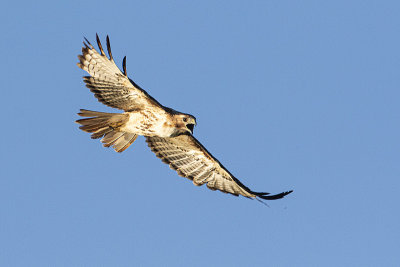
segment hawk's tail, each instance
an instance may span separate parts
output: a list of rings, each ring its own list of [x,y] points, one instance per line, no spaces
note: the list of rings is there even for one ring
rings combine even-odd
[[[86,132],[92,133],[91,138],[96,139],[103,137],[101,141],[106,148],[111,146],[118,152],[122,152],[130,146],[136,139],[138,135],[132,133],[128,133],[123,131],[119,131],[119,129],[122,125],[126,123],[129,118],[127,114],[109,113],[99,112],[81,109],[79,114],[77,115],[88,118],[78,120],[75,122],[81,124],[80,129]]]

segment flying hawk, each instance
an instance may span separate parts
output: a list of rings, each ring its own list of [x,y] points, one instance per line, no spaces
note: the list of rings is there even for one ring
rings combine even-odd
[[[75,121],[81,125],[80,129],[86,132],[92,133],[91,138],[96,139],[100,138],[105,147],[113,147],[115,151],[121,152],[128,148],[136,139],[140,135],[144,136],[149,147],[161,160],[167,164],[181,176],[191,179],[195,185],[200,186],[206,184],[210,190],[217,190],[237,196],[241,195],[245,197],[269,200],[280,199],[293,191],[288,191],[273,195],[263,192],[254,192],[244,185],[235,177],[215,158],[207,150],[193,135],[193,131],[196,124],[196,118],[189,114],[179,112],[162,105],[134,82],[128,78],[126,70],[126,56],[123,60],[123,73],[115,64],[111,51],[109,37],[106,38],[109,58],[107,57],[97,34],[96,38],[100,53],[94,48],[86,38],[82,50],[82,55],[78,55],[79,61],[78,66],[91,75],[83,77],[85,84],[100,102],[113,108],[123,110],[123,113],[106,113],[81,109],[78,115],[86,118]]]

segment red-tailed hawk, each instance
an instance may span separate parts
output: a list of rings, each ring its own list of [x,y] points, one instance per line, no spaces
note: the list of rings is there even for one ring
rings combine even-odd
[[[181,176],[191,179],[195,185],[200,186],[205,184],[212,190],[217,190],[237,196],[241,195],[248,198],[258,198],[268,200],[280,199],[293,191],[288,191],[273,195],[263,192],[254,192],[244,185],[235,177],[215,158],[210,154],[192,134],[197,121],[194,116],[176,111],[162,105],[153,98],[149,94],[128,78],[126,71],[126,56],[123,60],[123,72],[117,67],[112,56],[109,39],[107,35],[107,47],[109,58],[105,54],[98,36],[96,35],[100,53],[99,54],[86,38],[82,50],[82,55],[78,55],[79,61],[78,66],[91,75],[83,77],[86,85],[100,102],[111,107],[123,110],[123,113],[106,113],[81,109],[79,115],[86,118],[78,120],[81,130],[92,133],[91,138],[96,139],[100,138],[105,147],[113,147],[117,152],[121,152],[128,148],[136,139],[140,135],[144,136],[149,147],[159,158],[173,169]]]

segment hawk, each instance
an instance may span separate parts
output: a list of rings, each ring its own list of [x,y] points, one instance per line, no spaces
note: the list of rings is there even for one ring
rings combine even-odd
[[[265,192],[254,192],[244,185],[223,166],[193,135],[193,131],[196,124],[196,118],[190,114],[182,113],[162,105],[127,76],[126,67],[126,57],[124,57],[122,65],[122,72],[115,64],[111,51],[109,37],[106,37],[108,56],[106,56],[99,38],[96,33],[97,42],[99,49],[99,53],[87,39],[83,42],[82,55],[78,55],[79,60],[78,67],[88,72],[90,76],[82,77],[86,85],[100,102],[113,108],[123,110],[123,113],[106,113],[81,109],[78,115],[85,118],[75,121],[81,125],[80,129],[91,134],[92,139],[102,138],[101,141],[105,147],[113,147],[116,152],[124,152],[136,139],[140,135],[144,136],[149,147],[161,160],[167,164],[181,176],[191,179],[195,185],[200,186],[206,184],[210,190],[217,190],[237,196],[241,195],[248,198],[269,200],[280,199],[293,191],[288,191],[273,195]]]

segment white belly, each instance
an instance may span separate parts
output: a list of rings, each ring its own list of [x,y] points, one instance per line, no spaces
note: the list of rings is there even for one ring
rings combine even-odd
[[[170,123],[167,123],[168,118],[168,114],[164,113],[160,114],[155,114],[149,111],[141,111],[139,112],[129,112],[129,119],[127,123],[120,129],[123,131],[133,133],[140,135],[147,136],[170,137],[173,132],[174,132],[175,128],[171,126],[166,126]]]

